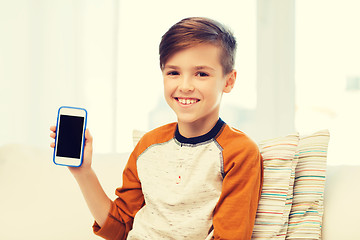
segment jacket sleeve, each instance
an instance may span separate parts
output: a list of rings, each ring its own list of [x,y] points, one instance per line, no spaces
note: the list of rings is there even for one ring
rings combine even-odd
[[[251,239],[252,232],[255,221],[256,213],[261,194],[263,178],[263,167],[262,158],[256,145],[250,141],[250,145],[246,146],[242,149],[231,147],[223,151],[224,165],[224,173],[222,193],[216,207],[215,207],[213,220],[214,234],[213,239],[226,239],[247,240]]]
[[[136,162],[137,159],[136,148],[131,155],[125,168],[123,174],[123,187],[116,189],[117,199],[112,202],[110,211],[109,211],[107,219],[103,226],[101,227],[95,222],[93,226],[93,230],[95,234],[109,240],[117,240],[126,239],[129,232],[132,228],[133,220],[136,214],[141,208],[144,204],[144,197],[141,188],[141,184],[137,173]]]

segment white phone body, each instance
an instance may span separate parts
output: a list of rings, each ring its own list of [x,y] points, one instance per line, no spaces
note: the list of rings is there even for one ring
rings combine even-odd
[[[85,138],[85,134],[87,119],[87,111],[82,108],[68,107],[64,106],[59,108],[57,120],[54,153],[53,160],[55,164],[60,165],[68,166],[77,167],[81,166],[83,159]]]

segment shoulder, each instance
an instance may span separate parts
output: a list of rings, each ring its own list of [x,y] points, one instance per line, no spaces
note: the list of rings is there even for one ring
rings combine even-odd
[[[139,153],[143,152],[145,150],[151,146],[155,144],[159,144],[167,142],[172,139],[174,138],[175,131],[176,129],[177,123],[170,123],[154,129],[144,134],[137,144],[135,148],[135,150]]]
[[[257,144],[247,135],[243,132],[237,129],[233,128],[226,124],[225,124],[222,130],[216,139],[220,146],[225,150],[239,152],[248,151],[253,152],[251,151],[259,152],[259,149]]]
[[[225,172],[231,168],[234,164],[238,164],[244,167],[246,165],[251,166],[258,165],[260,161],[261,157],[259,149],[257,144],[248,136],[243,132],[227,125],[224,125],[222,132],[217,136],[216,140],[222,149],[223,160],[224,168]]]
[[[168,141],[174,137],[175,132],[177,124],[178,123],[170,123],[154,129],[144,134],[140,141],[144,142],[159,143]]]

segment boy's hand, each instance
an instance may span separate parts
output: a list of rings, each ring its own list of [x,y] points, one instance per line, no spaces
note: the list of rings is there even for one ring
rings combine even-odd
[[[80,167],[68,167],[71,172],[75,178],[79,186],[89,208],[96,222],[102,227],[105,223],[109,212],[111,208],[111,200],[106,194],[101,186],[99,181],[95,173],[91,167],[92,159],[92,148],[93,139],[88,129],[86,129],[85,134],[85,144],[84,149],[83,162]],[[55,139],[56,135],[56,127],[51,125],[50,130],[51,130],[50,137]],[[50,147],[55,148],[55,142],[50,143]]]
[[[79,167],[68,167],[70,171],[73,175],[76,175],[87,172],[89,170],[91,170],[92,158],[92,153],[93,149],[92,145],[93,141],[93,137],[91,136],[90,131],[86,128],[85,135],[85,144],[84,149],[83,162],[81,166]],[[51,126],[50,129],[52,132],[50,133],[50,137],[54,139],[55,139],[56,135],[56,126]],[[55,142],[51,142],[49,147],[54,148],[55,146]]]

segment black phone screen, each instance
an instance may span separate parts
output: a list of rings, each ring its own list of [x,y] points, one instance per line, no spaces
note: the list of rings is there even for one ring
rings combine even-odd
[[[73,116],[65,115],[60,115],[59,124],[57,146],[56,156],[62,157],[75,158],[79,159],[81,155],[81,145],[83,137],[83,131],[84,117]]]

